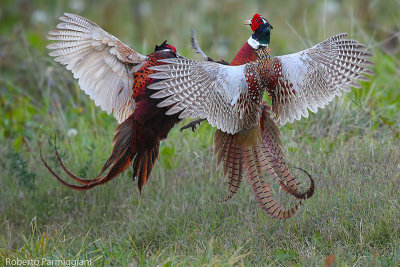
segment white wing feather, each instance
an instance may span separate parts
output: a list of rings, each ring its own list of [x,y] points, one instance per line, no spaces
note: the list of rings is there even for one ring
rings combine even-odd
[[[133,71],[134,65],[137,68],[148,59],[125,45],[117,38],[103,30],[96,24],[87,19],[73,14],[65,13],[63,17],[59,17],[63,22],[57,25],[56,29],[49,32],[48,39],[58,41],[47,46],[48,49],[54,50],[48,54],[55,57],[55,61],[59,62],[74,74],[74,78],[78,80],[79,87],[94,100],[95,104],[108,113],[112,113],[119,123],[123,122],[129,115],[133,113],[134,105],[134,100],[132,99]]]
[[[157,106],[162,107],[171,106],[166,114],[169,115],[175,114],[180,112],[179,118],[184,118],[189,116],[193,118],[198,117],[207,119],[211,126],[215,126],[222,131],[233,134],[257,124],[258,122],[258,107],[254,101],[249,100],[248,87],[245,72],[247,65],[235,66],[228,66],[213,62],[199,62],[183,58],[159,60],[167,64],[149,68],[159,72],[149,75],[149,77],[157,79],[166,79],[148,86],[148,89],[159,90],[150,97],[155,98],[166,98]],[[244,106],[244,102],[249,103]]]
[[[270,90],[272,101],[274,114],[281,125],[301,119],[301,117],[308,117],[308,109],[313,112],[317,112],[318,108],[322,108],[334,99],[335,96],[339,96],[344,92],[350,91],[350,87],[360,87],[357,81],[363,80],[367,81],[369,80],[364,74],[373,75],[374,73],[365,66],[374,64],[367,59],[371,56],[364,45],[355,40],[343,39],[348,35],[343,33],[331,37],[311,48],[293,54],[275,57],[282,64],[275,64],[275,73],[280,73],[281,75],[275,87]]]

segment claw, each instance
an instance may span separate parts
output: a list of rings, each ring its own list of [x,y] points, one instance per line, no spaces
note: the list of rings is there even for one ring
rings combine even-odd
[[[196,119],[198,120],[194,120],[182,127],[180,129],[181,132],[186,129],[191,128],[194,133],[197,127],[197,123],[199,126],[201,122],[207,119]]]

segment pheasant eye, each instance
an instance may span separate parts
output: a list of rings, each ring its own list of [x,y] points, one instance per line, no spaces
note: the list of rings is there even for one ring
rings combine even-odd
[[[253,32],[257,30],[262,23],[260,20],[261,19],[255,19],[253,23],[251,24],[251,28],[253,31]]]

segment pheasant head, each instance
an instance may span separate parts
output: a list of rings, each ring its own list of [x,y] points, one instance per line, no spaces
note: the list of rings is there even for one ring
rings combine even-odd
[[[167,40],[165,40],[160,46],[156,45],[154,50],[155,52],[164,50],[168,50],[168,49],[173,51],[175,53],[177,52],[176,48],[173,46],[167,43]]]
[[[257,49],[261,46],[268,46],[270,42],[270,32],[273,28],[265,18],[258,14],[255,14],[251,20],[249,20],[245,21],[245,25],[250,25],[251,28],[253,32],[252,36],[248,39],[249,46],[250,45],[251,46],[255,49]]]

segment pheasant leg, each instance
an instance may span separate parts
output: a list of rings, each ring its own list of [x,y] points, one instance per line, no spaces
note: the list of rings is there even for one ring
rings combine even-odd
[[[184,129],[191,128],[194,133],[195,131],[198,123],[200,125],[201,122],[207,119],[197,119],[195,120],[194,120],[187,124],[181,128],[180,129],[181,133]]]

